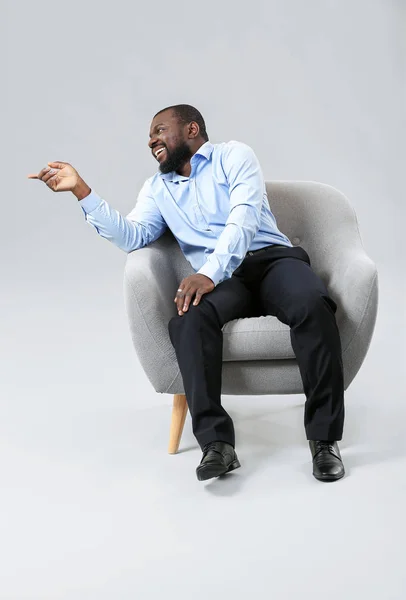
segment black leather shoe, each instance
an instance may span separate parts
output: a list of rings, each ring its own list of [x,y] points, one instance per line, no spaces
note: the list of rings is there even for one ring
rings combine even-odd
[[[220,476],[236,469],[241,466],[234,449],[233,446],[227,443],[219,441],[214,441],[205,445],[203,449],[203,456],[201,461],[196,470],[198,480],[201,481]]]
[[[344,477],[345,472],[337,442],[321,441],[309,441],[309,443],[313,459],[313,474],[315,478],[321,481],[334,481]]]

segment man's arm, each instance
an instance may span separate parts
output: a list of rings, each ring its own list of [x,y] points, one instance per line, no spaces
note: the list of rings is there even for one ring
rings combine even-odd
[[[27,178],[41,180],[54,192],[63,192],[70,191],[76,196],[85,215],[87,222],[94,227],[99,234],[115,244],[121,249],[127,252],[140,248],[154,241],[163,234],[167,226],[153,197],[150,187],[150,180],[146,181],[139,194],[135,208],[125,218],[114,209],[93,190],[86,183],[75,169],[70,163],[59,161],[51,162],[37,174],[30,174]]]
[[[153,242],[163,234],[167,226],[151,193],[148,179],[144,184],[138,196],[136,204],[130,213],[125,217],[112,207],[93,190],[79,202],[85,215],[86,221],[96,229],[100,236],[106,238],[127,253],[140,248]]]
[[[244,143],[231,143],[223,159],[223,168],[228,180],[230,196],[230,210],[225,227],[218,240],[213,252],[198,272],[210,278],[216,285],[225,279],[229,278],[245,257],[248,249],[260,226],[261,213],[265,189],[264,181],[259,161],[251,148]]]

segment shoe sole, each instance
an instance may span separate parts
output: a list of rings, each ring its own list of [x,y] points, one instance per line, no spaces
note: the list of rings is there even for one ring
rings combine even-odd
[[[324,482],[329,482],[338,480],[344,477],[345,473],[344,471],[341,475],[335,476],[328,475],[324,476],[321,477],[317,476],[313,473],[313,476],[318,480]]]
[[[240,463],[238,459],[236,459],[227,467],[223,467],[214,465],[210,465],[198,467],[196,473],[197,473],[197,477],[199,481],[203,481],[226,474],[240,467]]]

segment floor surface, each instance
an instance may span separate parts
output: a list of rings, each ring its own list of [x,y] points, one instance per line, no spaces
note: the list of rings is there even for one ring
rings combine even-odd
[[[406,535],[406,487],[405,320],[395,310],[396,289],[389,278],[380,278],[380,311],[369,353],[356,379],[346,393],[346,430],[340,446],[347,474],[340,482],[320,483],[312,477],[310,452],[303,432],[303,396],[224,397],[223,403],[234,418],[241,469],[222,478],[198,483],[194,471],[202,455],[192,434],[189,415],[178,455],[167,455],[171,397],[154,393],[141,368],[132,349],[119,285],[106,293],[96,281],[90,286],[48,287],[14,288],[2,297],[3,331],[0,436],[1,485],[0,498],[0,599],[5,600],[117,600],[149,599],[182,600],[266,598],[281,600],[297,598],[403,600],[406,596],[404,539]]]

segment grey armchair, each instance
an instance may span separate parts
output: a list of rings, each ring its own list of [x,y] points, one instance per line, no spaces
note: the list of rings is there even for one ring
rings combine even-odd
[[[293,244],[302,246],[309,255],[313,270],[320,276],[337,305],[336,318],[342,344],[345,390],[349,386],[363,363],[370,344],[376,320],[378,301],[378,285],[377,268],[363,248],[355,213],[346,197],[331,186],[314,182],[267,182],[266,187],[271,208],[281,231],[287,235]],[[150,245],[128,254],[124,275],[124,290],[125,304],[133,343],[140,362],[150,382],[157,392],[173,394],[174,398],[170,432],[169,453],[177,453],[187,411],[187,404],[183,384],[174,349],[169,338],[168,325],[171,318],[177,314],[174,299],[178,285],[182,279],[194,272],[190,264],[185,258],[170,230]],[[232,320],[223,326],[223,366],[222,395],[262,395],[303,393],[302,381],[290,340],[289,327],[273,315]]]

